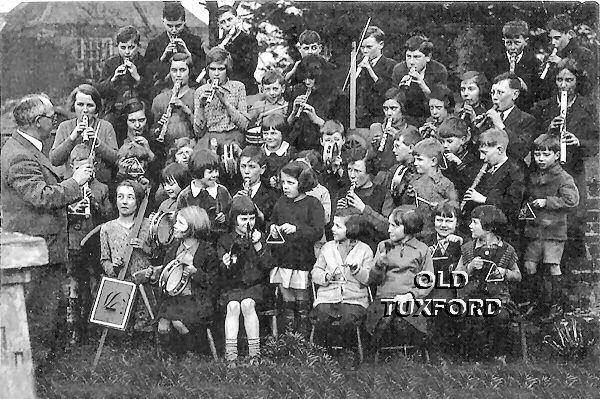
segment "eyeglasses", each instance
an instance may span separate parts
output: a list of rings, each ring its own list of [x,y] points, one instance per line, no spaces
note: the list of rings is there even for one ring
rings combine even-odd
[[[53,121],[54,121],[58,118],[57,117],[56,113],[53,112],[53,113],[49,115],[43,114],[38,116],[38,118],[47,118]]]

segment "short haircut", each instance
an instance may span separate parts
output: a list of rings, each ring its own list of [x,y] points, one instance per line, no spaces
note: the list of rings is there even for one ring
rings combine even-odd
[[[197,238],[206,238],[209,234],[211,225],[210,220],[206,211],[202,208],[198,206],[188,206],[178,211],[178,213],[187,221],[188,227],[191,236]]]
[[[396,222],[394,223],[400,224],[404,226],[404,233],[407,235],[414,235],[422,231],[424,223],[422,215],[416,210],[414,206],[401,206],[394,209],[390,215],[390,218]]]
[[[233,67],[233,63],[231,55],[228,51],[220,47],[214,47],[208,51],[206,55],[206,62],[207,74],[208,72],[208,66],[213,62],[225,64],[227,75],[231,73]]]
[[[139,45],[140,41],[140,35],[138,30],[132,25],[127,25],[129,26],[122,27],[117,31],[116,40],[117,45],[120,43],[125,43],[131,40],[135,43]]]
[[[576,89],[577,93],[582,94],[586,94],[589,90],[588,83],[589,85],[589,77],[587,72],[575,59],[571,58],[563,58],[556,66],[557,75],[561,71],[565,69],[569,70],[576,78]]]
[[[174,179],[182,189],[190,185],[191,179],[188,168],[184,165],[177,163],[170,163],[162,169],[161,174],[161,181],[166,182],[172,179]]]
[[[468,137],[468,126],[465,120],[455,116],[450,116],[445,120],[441,123],[437,130],[437,132],[440,138],[445,138],[458,137],[456,138]]]
[[[414,156],[425,156],[432,159],[435,158],[438,164],[439,164],[441,158],[444,150],[443,146],[437,139],[433,138],[427,138],[420,141],[414,146],[412,151]]]
[[[269,85],[278,82],[280,83],[282,87],[285,87],[285,78],[281,72],[275,69],[271,69],[271,70],[266,71],[262,78],[261,79],[261,84],[264,85]]]
[[[450,109],[454,107],[454,98],[450,89],[446,85],[442,84],[435,84],[430,88],[431,92],[429,99],[435,99],[443,102],[446,109]]]
[[[359,214],[353,214],[345,218],[346,234],[347,239],[354,240],[358,240],[366,234],[369,230],[370,224],[366,217]],[[345,209],[355,209],[357,208],[352,207],[351,207]]]
[[[178,150],[184,147],[188,147],[193,150],[196,144],[194,140],[188,137],[181,137],[177,139],[176,139],[173,145],[169,148],[168,155],[168,159],[172,161],[176,160],[175,159],[175,156]]]
[[[263,149],[260,147],[252,145],[247,145],[242,151],[240,156],[240,160],[244,157],[250,158],[251,162],[256,162],[260,167],[266,165],[267,159],[266,155]]]
[[[188,56],[184,53],[176,53],[171,57],[170,62],[177,61],[185,61],[185,62],[189,69],[190,67],[191,69],[192,62],[192,58]]]
[[[503,27],[502,30],[503,37],[511,39],[512,38],[519,38],[519,36],[523,36],[526,39],[529,35],[529,26],[525,21],[521,20],[515,20],[507,22]]]
[[[433,212],[434,216],[438,216],[451,218],[454,217],[458,219],[460,214],[460,210],[455,203],[447,199],[444,199],[438,203],[435,207]]]
[[[217,155],[212,151],[208,149],[201,148],[193,151],[190,157],[188,165],[191,177],[194,179],[200,179],[204,178],[205,170],[219,170],[219,160]]]
[[[560,153],[560,141],[557,135],[549,134],[545,133],[540,135],[534,140],[532,150],[535,151],[551,151],[556,153]]]
[[[13,111],[13,115],[18,126],[25,127],[33,124],[37,118],[45,114],[48,108],[53,106],[48,98],[48,97],[42,94],[30,94],[23,97],[15,107]]]
[[[422,140],[422,137],[418,130],[415,126],[411,125],[407,125],[406,127],[398,131],[394,136],[394,140],[398,140],[402,138],[404,144],[408,146],[413,146]]]
[[[82,143],[75,145],[75,146],[71,151],[69,157],[69,163],[72,163],[76,161],[86,160],[89,158],[90,152],[90,148],[87,144]]]
[[[476,71],[466,71],[461,77],[461,82],[469,80],[473,80],[478,87],[480,92],[479,97],[480,95],[480,101],[484,96],[489,95],[490,88],[490,84],[487,78],[484,73]]]
[[[85,95],[89,95],[92,99],[96,106],[96,114],[100,114],[102,110],[102,98],[100,94],[97,89],[93,86],[89,84],[81,84],[72,90],[68,97],[67,102],[68,109],[72,112],[76,111],[75,110],[74,106],[77,94],[80,93]]]
[[[137,98],[132,98],[134,99],[127,100],[125,103],[121,112],[121,114],[125,119],[126,120],[128,115],[139,111],[143,111],[145,115],[146,113],[146,107],[144,103],[140,100]]]
[[[324,124],[320,129],[320,132],[322,136],[328,135],[332,135],[336,133],[340,133],[344,138],[345,136],[345,129],[343,125],[340,121],[336,120],[327,120]]]
[[[503,130],[492,128],[480,133],[479,140],[479,147],[495,147],[500,145],[506,150],[509,143],[509,138],[507,133]]]
[[[118,183],[115,190],[115,198],[118,191],[119,187],[130,187],[133,189],[136,200],[136,205],[138,209],[142,202],[145,196],[145,191],[144,186],[140,183],[134,180],[127,179]],[[137,209],[136,212],[137,214]]]
[[[319,34],[315,31],[311,30],[304,30],[300,35],[298,39],[298,43],[301,44],[311,44],[315,43],[317,44],[321,44],[321,38]]]
[[[313,171],[306,163],[298,161],[292,161],[283,167],[280,172],[281,174],[285,174],[297,180],[298,180],[298,189],[300,193],[305,193],[315,188],[318,184],[317,179]]]
[[[408,39],[405,43],[405,47],[406,51],[418,51],[422,52],[426,56],[431,56],[433,49],[433,44],[428,38],[424,36],[416,35]]]
[[[228,12],[230,12],[232,15],[237,16],[237,12],[232,6],[226,5],[222,5],[224,6],[219,7],[217,11],[217,18],[221,17],[224,14]]]
[[[502,234],[505,230],[505,228],[508,222],[506,216],[500,209],[493,205],[481,205],[474,208],[471,212],[471,219],[479,219],[484,230],[491,232],[495,234]]]
[[[368,27],[365,34],[364,38],[373,37],[377,42],[381,42],[385,41],[385,34],[379,27],[375,26],[371,26],[369,27]]]
[[[171,21],[175,21],[180,20],[185,21],[186,17],[185,8],[178,2],[172,1],[164,2],[164,6],[162,16],[166,20]]]
[[[264,131],[272,129],[277,130],[281,132],[283,137],[286,137],[289,130],[289,126],[288,126],[286,118],[280,114],[274,113],[269,115],[262,119],[261,125],[261,129],[264,133]]]
[[[509,80],[509,87],[512,89],[522,90],[522,86],[521,81],[517,75],[515,73],[511,72],[505,72],[495,77],[492,84],[496,84],[505,80]]]
[[[567,33],[573,29],[573,25],[570,17],[566,14],[560,14],[555,16],[547,23],[546,28],[548,32],[551,30],[555,30],[561,33]]]

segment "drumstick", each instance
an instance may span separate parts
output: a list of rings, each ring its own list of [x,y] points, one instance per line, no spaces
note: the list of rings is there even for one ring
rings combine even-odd
[[[152,320],[156,319],[155,318],[147,295],[144,286],[141,284],[139,284],[138,287],[140,294]]]

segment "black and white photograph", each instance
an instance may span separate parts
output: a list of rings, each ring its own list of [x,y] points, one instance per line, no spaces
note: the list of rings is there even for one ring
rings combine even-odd
[[[301,1],[287,0],[57,1],[2,0],[0,10],[0,399],[319,398],[600,398],[600,4],[596,1]]]

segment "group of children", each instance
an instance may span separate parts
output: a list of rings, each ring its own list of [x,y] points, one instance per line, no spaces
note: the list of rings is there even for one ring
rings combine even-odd
[[[406,42],[406,60],[398,64],[383,55],[384,31],[372,26],[366,32],[358,75],[358,109],[365,128],[359,133],[347,132],[344,96],[335,92],[334,66],[319,55],[322,46],[317,32],[304,31],[297,46],[303,58],[287,71],[268,70],[261,82],[262,97],[247,110],[245,83],[231,79],[235,66],[230,53],[218,45],[205,55],[206,81],[194,90],[190,79],[198,61],[186,46],[167,41],[159,62],[168,63],[171,86],[154,98],[150,109],[144,99],[133,95],[117,108],[113,103],[107,111],[119,110],[124,131],[120,136],[102,116],[107,103],[93,85],[80,85],[71,93],[69,104],[76,117],[60,124],[49,159],[57,166],[65,166],[65,175],[87,161],[93,148],[97,177],[90,182],[91,215],[69,214],[72,298],[85,288],[90,296],[89,275],[81,276],[86,262],[78,239],[100,224],[100,261],[104,275],[114,276],[126,265],[128,278],[145,284],[156,282],[165,266],[178,263],[189,284],[176,296],[158,293],[157,314],[153,325],[141,303],[136,310],[136,328],[154,327],[164,335],[173,329],[187,338],[202,325],[224,318],[225,358],[233,364],[237,358],[237,340],[242,314],[252,364],[260,358],[259,310],[276,306],[281,328],[307,335],[314,323],[316,335],[328,343],[332,325],[366,328],[376,346],[387,328],[399,328],[408,336],[437,335],[439,344],[452,340],[447,331],[461,331],[459,340],[494,356],[506,341],[505,323],[516,310],[512,297],[531,305],[527,310],[542,317],[560,315],[563,300],[560,278],[565,241],[578,238],[574,221],[581,220],[580,197],[585,190],[584,157],[596,153],[597,124],[582,88],[587,74],[576,58],[586,51],[564,53],[565,44],[552,59],[553,97],[523,111],[523,92],[530,95],[537,72],[519,74],[529,28],[522,20],[506,23],[503,33],[510,66],[496,75],[488,98],[489,84],[483,72],[469,71],[460,78],[462,105],[455,107],[445,67],[431,58],[433,46],[426,38],[417,35]],[[503,305],[501,315],[493,319],[473,318],[427,322],[423,317],[384,317],[382,299],[393,298],[402,303],[412,298],[499,298]],[[149,200],[148,210],[168,213],[173,226],[172,243],[161,245],[151,238],[150,223],[146,219],[137,238],[129,235],[145,195]],[[415,276],[422,271],[440,272],[445,280],[454,270],[465,270],[471,278],[465,290],[432,290],[415,286]],[[127,56],[135,67],[115,65],[114,77],[103,83],[108,88],[126,74],[131,90],[140,86],[135,57]],[[140,37],[129,26],[117,35],[119,53],[123,59]],[[549,22],[549,31],[570,37],[570,26],[562,15]],[[558,114],[556,90],[567,90],[569,105],[566,120]],[[129,244],[136,249],[129,265],[123,264],[123,253]],[[567,163],[561,166],[561,137],[567,145]],[[163,20],[167,28],[174,18],[166,6]],[[551,291],[545,289],[542,272],[550,273]],[[488,280],[491,267],[498,276]]]

